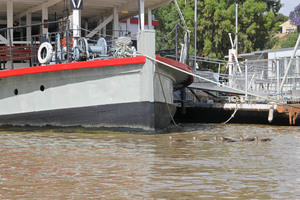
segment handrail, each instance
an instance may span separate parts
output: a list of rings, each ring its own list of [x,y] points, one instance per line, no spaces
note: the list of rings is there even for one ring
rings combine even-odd
[[[12,39],[13,39],[11,34],[11,30],[23,28],[38,26],[46,25],[50,24],[65,23],[68,25],[69,20],[61,20],[57,21],[54,21],[39,23],[27,25],[17,26],[2,28],[1,27],[0,32],[7,31],[8,31],[8,42],[3,43],[5,44],[9,43],[10,60],[11,64],[11,69],[14,69],[13,57],[12,52],[13,54],[12,49],[13,44]],[[68,28],[67,30],[69,30]]]
[[[70,20],[61,20],[57,21],[53,21],[41,23],[27,25],[17,26],[2,28],[1,27],[0,32],[3,31],[11,29],[27,28],[28,27],[38,26],[50,24],[60,23],[67,22]]]

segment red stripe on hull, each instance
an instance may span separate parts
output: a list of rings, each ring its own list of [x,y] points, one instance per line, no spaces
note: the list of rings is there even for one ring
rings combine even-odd
[[[0,78],[16,76],[32,74],[59,71],[70,70],[87,68],[102,67],[114,66],[125,65],[136,64],[145,63],[147,59],[143,56],[139,56],[141,57],[135,57],[121,58],[102,60],[88,61],[69,63],[58,64],[42,66],[32,67],[23,68],[0,71]]]

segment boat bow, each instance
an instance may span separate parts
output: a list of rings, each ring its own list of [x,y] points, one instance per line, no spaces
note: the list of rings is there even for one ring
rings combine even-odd
[[[184,88],[188,86],[193,83],[193,76],[189,73],[193,73],[193,71],[191,67],[183,63],[167,58],[159,56],[156,56],[156,60],[160,61],[161,62],[157,62],[160,67],[168,68],[170,72],[171,73],[172,73],[175,79],[174,87],[174,91]],[[175,69],[168,66],[169,65],[170,65],[176,68]],[[186,72],[188,73],[186,73],[182,72],[182,70]]]

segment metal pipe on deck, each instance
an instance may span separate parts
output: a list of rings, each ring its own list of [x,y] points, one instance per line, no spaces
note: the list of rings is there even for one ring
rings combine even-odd
[[[13,61],[12,46],[12,38],[11,31],[12,30],[8,29],[9,42],[9,46],[10,56],[11,68],[14,69]]]
[[[73,36],[74,40],[73,43],[73,47],[77,46],[78,39],[80,36],[80,14],[79,12],[81,11],[77,10],[73,10],[72,20],[73,26],[72,25],[73,29]]]
[[[31,27],[26,27],[26,38],[27,42],[30,42],[31,40],[32,31]],[[32,14],[27,11],[26,16],[26,25],[30,25],[32,22]]]
[[[14,20],[13,17],[14,19],[13,14],[13,1],[9,0],[8,2],[7,0],[7,28],[10,27],[14,26],[13,25]],[[11,39],[13,44],[13,39],[14,37],[13,38],[14,33],[13,30],[9,29],[7,29],[8,32],[7,33],[8,37],[10,34],[10,41]]]

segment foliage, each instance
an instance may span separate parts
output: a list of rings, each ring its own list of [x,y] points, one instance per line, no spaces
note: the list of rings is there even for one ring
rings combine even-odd
[[[289,37],[285,40],[280,41],[280,47],[283,48],[294,47],[297,41],[299,34],[300,33],[291,33],[287,36]]]
[[[298,26],[300,26],[300,4],[293,9],[295,10],[291,12],[289,16],[293,23],[294,23]]]
[[[275,30],[277,33],[280,32],[281,29],[280,26],[282,24],[288,20],[289,20],[289,17],[286,16],[280,13],[278,13],[275,17]]]
[[[282,22],[282,23],[287,21],[288,19],[289,21],[289,17],[284,15],[285,14],[279,13],[275,16],[275,21],[278,22]]]
[[[232,37],[235,37],[235,11],[236,9],[234,0],[203,0],[197,2],[197,56],[224,59],[224,56],[228,54],[228,50],[232,47],[227,33],[232,33]],[[275,32],[275,16],[281,7],[280,0],[240,0],[238,3],[238,16],[239,20],[238,27],[239,53],[243,53],[261,49],[270,48],[272,44],[270,41]],[[174,45],[169,44],[175,36],[175,31],[170,35],[170,39],[165,41],[160,38],[167,35],[173,28],[176,22],[180,22],[181,23],[178,12],[174,4],[170,3],[154,11],[154,13],[159,22],[159,26],[157,30],[157,47],[161,43],[167,44],[166,48],[173,48]],[[191,41],[194,41],[194,1],[177,0],[187,24],[188,28],[191,32]],[[190,47],[190,52],[193,56],[194,46],[194,42],[191,42]],[[179,19],[176,21],[173,19]]]

